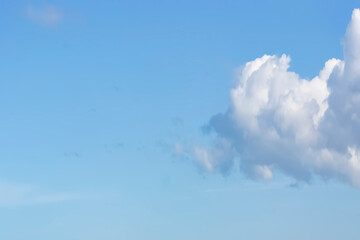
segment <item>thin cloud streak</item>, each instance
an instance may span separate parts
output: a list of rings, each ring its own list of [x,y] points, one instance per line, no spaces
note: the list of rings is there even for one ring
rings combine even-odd
[[[28,185],[23,185],[17,184],[0,182],[0,207],[13,206],[19,206],[38,205],[60,203],[67,202],[77,200],[83,198],[83,196],[79,194],[67,193],[61,193],[47,192],[34,186]]]

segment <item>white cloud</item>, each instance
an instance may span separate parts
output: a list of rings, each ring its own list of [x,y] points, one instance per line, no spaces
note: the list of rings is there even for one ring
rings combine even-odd
[[[272,179],[273,175],[271,169],[270,170],[269,166],[263,165],[255,165],[254,168],[254,175],[257,179],[261,179],[268,180]]]
[[[55,27],[59,25],[62,21],[63,19],[63,15],[61,11],[56,7],[52,5],[47,5],[40,7],[35,7],[31,5],[29,5],[26,10],[27,17],[37,23],[44,26],[49,27]]]
[[[345,35],[344,44],[344,60],[332,59],[328,60],[318,76],[310,80],[303,79],[296,73],[289,71],[290,57],[285,55],[280,57],[267,55],[249,62],[240,69],[236,85],[230,92],[231,105],[226,113],[214,116],[209,123],[209,127],[216,132],[220,142],[227,143],[205,148],[195,146],[193,156],[197,163],[210,172],[216,172],[229,171],[229,167],[233,165],[234,157],[239,157],[241,169],[248,177],[259,179],[269,179],[273,177],[272,169],[277,169],[299,180],[309,181],[314,174],[326,179],[336,179],[349,182],[355,186],[360,188],[360,9],[355,9]]]
[[[217,173],[221,173],[227,175],[233,164],[234,152],[230,142],[225,139],[219,139],[215,145],[210,148],[205,148],[197,146],[193,146],[193,154],[192,154],[195,158],[196,162],[200,167],[209,172]]]

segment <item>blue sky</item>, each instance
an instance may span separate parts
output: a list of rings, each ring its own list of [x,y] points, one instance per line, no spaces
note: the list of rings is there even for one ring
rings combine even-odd
[[[358,1],[205,1],[36,1],[2,1],[0,12],[0,240],[35,239],[71,240],[122,239],[210,239],[359,239],[360,139],[358,93],[360,78],[360,12],[352,11],[360,6]]]

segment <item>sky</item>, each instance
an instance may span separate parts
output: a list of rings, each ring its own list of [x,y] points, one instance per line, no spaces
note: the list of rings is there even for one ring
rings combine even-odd
[[[154,239],[158,240],[277,239],[281,240],[326,239],[359,239],[360,191],[360,5],[358,0],[248,1],[100,1],[0,0],[0,240],[41,240]]]

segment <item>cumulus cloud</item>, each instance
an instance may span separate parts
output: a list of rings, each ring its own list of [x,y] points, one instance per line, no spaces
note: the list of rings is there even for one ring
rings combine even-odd
[[[44,26],[49,27],[55,27],[59,25],[63,19],[63,15],[60,10],[56,7],[52,5],[47,5],[40,7],[35,7],[31,5],[29,5],[26,10],[26,14],[28,18],[37,23]]]
[[[272,179],[274,170],[280,171],[300,181],[309,181],[315,174],[325,179],[335,179],[348,182],[355,186],[360,188],[360,9],[355,9],[345,35],[344,42],[344,60],[334,59],[328,60],[317,76],[310,80],[302,79],[297,73],[289,71],[290,57],[286,55],[278,56],[265,55],[247,63],[240,69],[236,85],[230,92],[231,104],[225,113],[217,114],[209,120],[208,128],[215,133],[218,139],[214,146],[207,147],[193,146],[191,155],[202,169],[210,172],[226,174],[233,165],[234,159],[239,159],[241,171],[250,178],[257,179]]]

